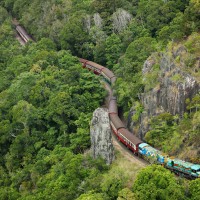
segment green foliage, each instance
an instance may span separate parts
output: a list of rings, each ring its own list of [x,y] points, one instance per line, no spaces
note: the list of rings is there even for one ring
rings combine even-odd
[[[118,171],[109,176],[105,176],[101,184],[101,186],[102,192],[103,192],[108,195],[110,199],[116,199],[118,195],[118,192],[123,189],[125,183],[126,177],[123,176],[123,171],[122,173],[119,169]]]
[[[184,198],[185,200],[183,187],[177,184],[175,177],[167,170],[161,166],[156,165],[152,165],[142,170],[137,177],[137,178],[133,186],[133,191],[135,195],[135,199],[141,200],[145,200],[152,199],[150,200],[163,199],[167,199],[165,200],[172,199],[176,200],[175,199],[179,200]]]
[[[0,14],[1,12],[0,19],[0,25],[2,25],[7,18],[8,17],[9,17],[8,13],[7,12],[5,8],[4,10],[4,8],[0,6]]]
[[[186,98],[187,109],[190,110],[191,113],[192,110],[197,112],[198,110],[199,112],[200,106],[200,94],[195,95],[192,99],[193,100],[187,99]]]
[[[189,52],[190,53],[198,55],[200,51],[199,41],[200,39],[200,35],[196,33],[193,33],[186,42],[185,45],[187,48]]]
[[[196,180],[191,181],[189,185],[189,198],[192,200],[198,200],[200,197],[200,190],[199,192],[200,184],[200,179],[196,179]]]
[[[140,18],[143,24],[151,31],[152,35],[156,35],[158,30],[159,30],[165,25],[171,22],[180,8],[180,5],[181,1],[161,1],[163,0],[149,1],[145,0],[140,2],[139,1],[138,11],[137,16],[138,14],[138,18]]]
[[[94,193],[90,192],[86,194],[83,194],[78,198],[75,200],[95,200],[93,199],[98,200],[105,200],[105,196],[104,198],[103,194],[99,193]]]
[[[177,124],[174,122],[174,118],[171,114],[167,113],[163,113],[151,119],[151,130],[147,132],[145,136],[145,140],[152,145],[158,148],[165,144],[165,148],[162,148],[163,151],[167,151],[166,150],[171,147],[167,145],[169,144],[167,143],[166,143],[169,137],[172,137],[173,133],[174,135],[177,128]]]
[[[118,59],[120,56],[121,50],[122,46],[121,48],[121,43],[120,39],[116,34],[112,34],[111,36],[106,39],[106,48],[105,50],[106,52],[105,56],[106,54],[107,64],[106,62],[107,67],[112,69],[113,65],[117,64]]]
[[[176,16],[169,25],[165,26],[160,30],[158,34],[160,39],[166,41],[168,41],[170,39],[175,40],[179,40],[183,38],[186,34],[189,34],[189,31],[185,23],[184,15],[181,11],[180,13],[177,13]]]
[[[200,4],[198,0],[190,0],[189,6],[187,7],[185,11],[186,21],[188,24],[188,26],[193,30],[191,31],[195,31],[199,30],[200,26],[199,16]]]
[[[142,25],[136,18],[133,18],[130,23],[128,27],[124,31],[119,34],[123,45],[123,51],[125,52],[129,44],[136,39],[139,39],[141,37],[149,37],[150,35],[149,30],[145,28]]]
[[[156,47],[156,40],[150,37],[142,37],[138,39],[137,39],[130,44],[127,49],[125,55],[121,57],[119,61],[119,65],[114,67],[114,70],[116,67],[116,73],[119,78],[118,79],[116,84],[117,92],[117,93],[119,97],[119,103],[124,105],[125,111],[129,109],[132,104],[135,100],[138,100],[138,96],[140,92],[142,92],[144,88],[141,71],[143,64],[144,60],[147,59],[150,54],[155,51]]]
[[[122,189],[119,193],[117,200],[135,200],[135,196],[133,192],[128,188],[123,188],[125,189]]]
[[[90,175],[97,166],[96,175],[99,171],[107,169],[102,162],[92,161],[78,154],[83,152],[90,146],[89,131],[89,122],[91,118],[93,110],[99,106],[103,100],[105,93],[96,76],[82,69],[77,58],[72,56],[69,51],[55,51],[55,45],[50,39],[44,38],[37,43],[31,43],[22,49],[19,45],[9,49],[9,55],[3,54],[1,58],[1,71],[4,76],[6,74],[0,94],[1,98],[0,107],[1,159],[0,158],[1,167],[0,174],[2,182],[0,182],[1,188],[1,199],[45,199],[49,198],[62,199],[74,199],[84,192],[81,189],[77,190]],[[2,52],[9,46],[5,39],[0,48]],[[9,29],[5,29],[5,33],[2,33],[2,39],[11,29],[8,23]]]
[[[150,54],[156,50],[156,40],[150,37],[142,37],[138,39],[137,39],[130,44],[127,49],[123,60],[122,61],[123,71],[124,69],[127,76],[128,74],[132,74],[141,70],[142,65],[144,61]]]
[[[78,56],[81,55],[82,47],[83,43],[86,42],[87,38],[87,33],[83,31],[82,19],[84,14],[84,12],[81,16],[81,13],[76,13],[78,14],[72,17],[71,17],[64,27],[60,34],[61,47],[64,49],[69,49],[73,52],[72,53]]]
[[[170,78],[172,79],[170,80],[177,82],[182,82],[183,80],[183,79],[180,74],[176,74]]]
[[[132,119],[134,122],[138,122],[140,115],[144,110],[143,106],[137,101],[136,100],[134,107],[135,112],[132,118]]]

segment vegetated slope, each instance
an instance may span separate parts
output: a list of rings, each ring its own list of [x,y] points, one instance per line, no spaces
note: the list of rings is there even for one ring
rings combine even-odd
[[[103,87],[100,87],[99,80],[92,74],[81,68],[78,58],[74,57],[67,51],[55,51],[55,45],[48,39],[43,39],[37,43],[28,44],[26,47],[22,47],[15,39],[8,13],[2,8],[0,8],[5,16],[1,22],[0,26],[1,36],[1,73],[2,77],[1,81],[0,100],[0,141],[1,145],[0,174],[1,179],[0,186],[0,199],[6,199],[31,198],[40,199],[51,198],[74,199],[80,195],[83,191],[76,189],[81,185],[82,181],[89,177],[95,171],[96,176],[100,173],[107,170],[107,166],[99,160],[94,162],[88,157],[84,157],[81,153],[90,146],[89,129],[89,122],[91,118],[93,110],[100,105],[105,95]]]

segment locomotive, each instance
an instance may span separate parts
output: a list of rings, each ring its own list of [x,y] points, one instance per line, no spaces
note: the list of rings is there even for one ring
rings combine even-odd
[[[116,77],[114,73],[107,68],[91,61],[81,58],[79,60],[82,64],[82,68],[86,68],[92,72],[97,75],[101,75],[109,84],[109,96],[110,96],[108,108],[109,116],[110,120],[110,124],[113,132],[119,141],[121,142],[128,148],[136,155],[143,158],[148,161],[162,165],[167,168],[176,173],[185,177],[193,179],[196,178],[200,178],[200,165],[187,162],[181,160],[176,158],[171,158],[167,155],[145,143],[137,137],[134,134],[127,130],[124,124],[121,120],[118,115],[117,98],[114,96],[112,87],[116,81]],[[25,42],[26,43],[32,39],[20,25],[16,25],[16,30]]]
[[[116,77],[113,72],[106,68],[100,65],[82,58],[79,58],[80,62],[82,63],[82,67],[88,69],[98,75],[103,76],[110,85],[109,96],[110,96],[108,109],[111,127],[113,132],[119,141],[121,142],[128,148],[136,155],[143,158],[151,163],[156,163],[162,165],[166,168],[169,169],[175,173],[184,177],[193,179],[196,178],[200,178],[200,164],[195,164],[188,162],[175,158],[171,158],[166,154],[154,148],[148,144],[142,141],[132,133],[128,130],[126,128],[124,124],[120,119],[118,115],[117,98],[113,94],[112,86],[113,86],[116,80]]]

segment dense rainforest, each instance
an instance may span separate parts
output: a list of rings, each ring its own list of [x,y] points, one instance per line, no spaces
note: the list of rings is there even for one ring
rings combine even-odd
[[[159,62],[162,53],[173,54],[172,49],[176,49],[182,44],[188,53],[174,58],[176,64],[184,63],[183,71],[192,75],[199,84],[200,76],[199,56],[200,52],[200,0],[109,0],[52,0],[46,1],[32,0],[1,0],[0,5],[0,141],[0,199],[28,199],[66,199],[89,200],[134,199],[138,200],[155,199],[200,199],[200,179],[189,181],[176,177],[169,171],[160,166],[152,165],[138,171],[133,168],[138,174],[134,179],[124,170],[119,169],[116,163],[107,167],[102,159],[93,160],[86,151],[90,147],[89,126],[93,110],[102,105],[106,93],[99,83],[99,78],[82,69],[77,57],[82,57],[104,65],[114,71],[118,78],[115,88],[119,103],[124,112],[126,118],[131,107],[135,107],[136,111],[132,119],[138,123],[144,108],[140,100],[141,93],[146,93],[158,85],[157,79],[160,75]],[[198,93],[186,101],[187,107],[182,117],[171,113],[164,113],[152,117],[149,123],[151,127],[144,139],[159,149],[176,156],[185,147],[193,146],[199,149],[200,133],[200,94]],[[30,42],[23,48],[16,40],[11,16],[16,17],[32,36],[36,42]],[[156,61],[150,73],[144,75],[142,71],[145,61],[153,54]],[[199,163],[200,156],[198,150],[195,155],[191,154],[190,161]],[[173,75],[172,80],[181,82],[183,78],[179,75]]]

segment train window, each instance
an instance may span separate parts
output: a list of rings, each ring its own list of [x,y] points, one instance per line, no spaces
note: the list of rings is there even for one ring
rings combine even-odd
[[[200,172],[200,169],[194,170],[193,168],[192,171],[194,173]]]

